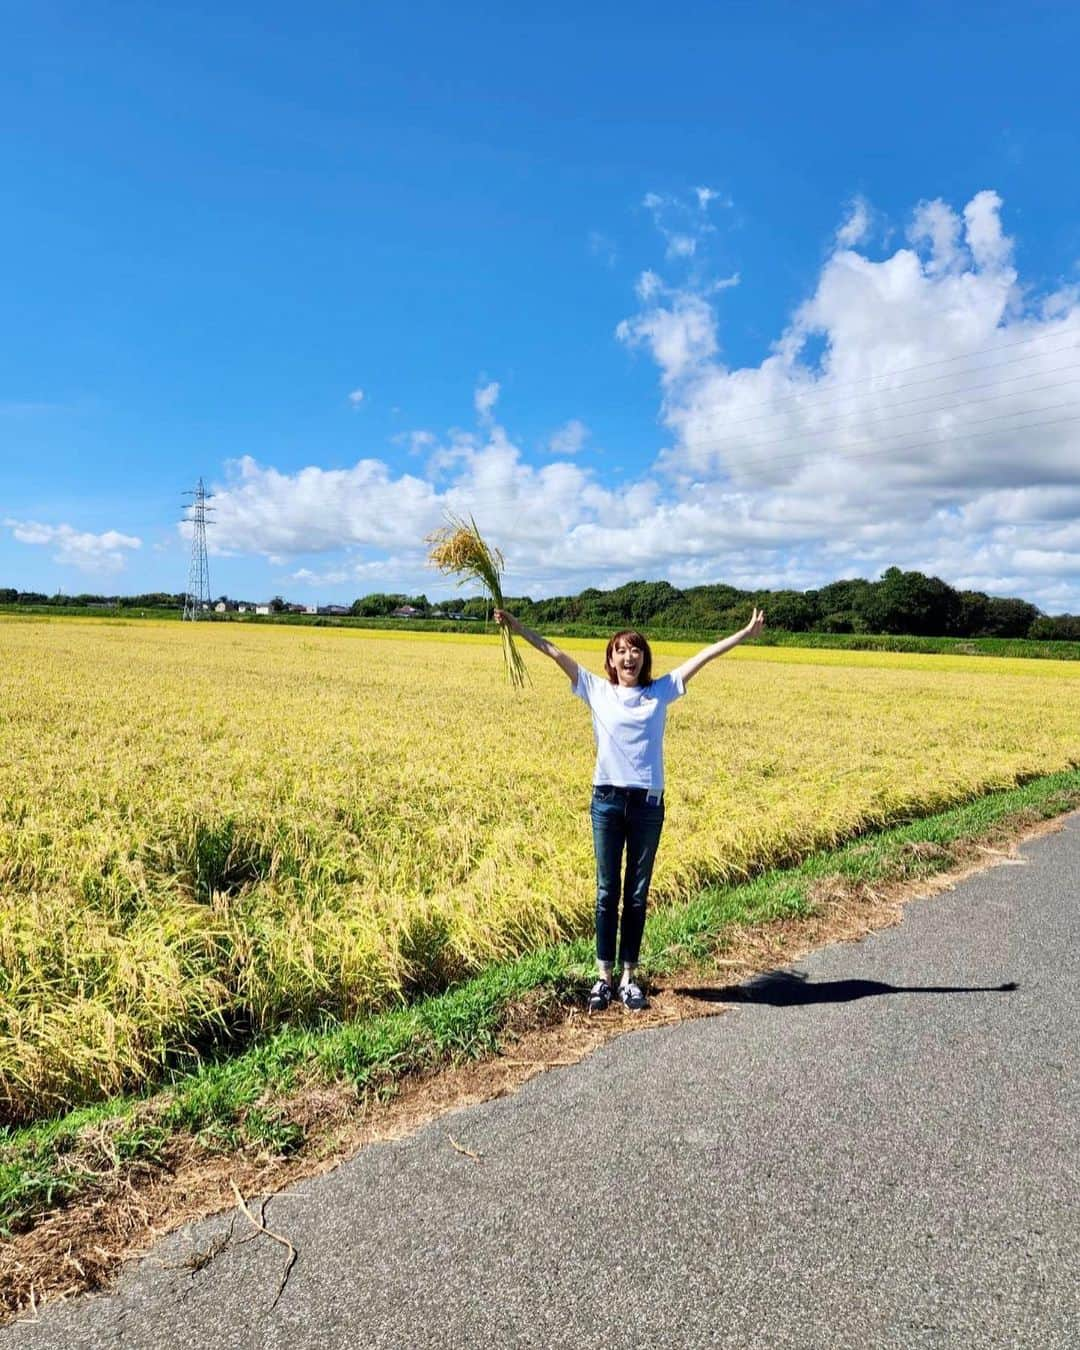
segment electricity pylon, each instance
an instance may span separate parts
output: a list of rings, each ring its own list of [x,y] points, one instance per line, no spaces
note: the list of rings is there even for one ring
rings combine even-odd
[[[193,499],[184,509],[190,513],[185,517],[193,526],[188,582],[182,618],[186,620],[197,620],[202,610],[210,608],[209,578],[206,539],[206,525],[208,516],[214,509],[207,506],[208,497],[203,480],[200,476],[196,490],[182,494]]]

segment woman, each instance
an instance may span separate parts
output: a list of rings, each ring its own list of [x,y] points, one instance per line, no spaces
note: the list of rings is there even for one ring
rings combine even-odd
[[[597,875],[596,921],[598,978],[589,995],[589,1011],[602,1011],[612,1002],[617,930],[622,971],[618,995],[625,1007],[635,1012],[648,1006],[636,976],[652,871],[664,818],[663,736],[667,705],[683,695],[687,683],[705,664],[763,630],[764,613],[755,608],[746,628],[703,649],[668,674],[653,680],[651,650],[645,637],[633,630],[618,631],[608,642],[604,662],[606,680],[593,675],[555,645],[523,625],[510,612],[496,608],[493,617],[555,661],[571,681],[573,692],[590,707],[597,749],[591,810]]]

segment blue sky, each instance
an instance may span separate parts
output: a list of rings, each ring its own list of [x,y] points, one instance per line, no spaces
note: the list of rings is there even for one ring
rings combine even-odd
[[[508,590],[543,595],[640,577],[802,587],[899,563],[998,593],[1024,594],[1052,612],[1080,607],[1080,383],[1080,186],[1074,64],[1080,12],[1067,5],[561,5],[526,16],[508,6],[47,5],[4,6],[0,370],[0,584],[47,591],[183,589],[187,566],[180,497],[201,473],[218,493],[210,573],[214,594],[336,601],[377,589],[448,591],[424,566],[422,539],[447,509],[470,510],[509,560]]]

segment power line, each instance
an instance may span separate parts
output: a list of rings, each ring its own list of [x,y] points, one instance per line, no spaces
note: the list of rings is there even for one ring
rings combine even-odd
[[[1038,377],[1045,372],[1033,371],[978,385],[968,385],[965,389],[943,390],[906,400],[891,402],[888,406],[873,413],[872,417],[892,416],[897,410],[944,397],[951,398],[951,402],[922,408],[919,413],[900,414],[900,420],[919,415],[930,417],[943,412],[951,413],[993,402],[999,397],[1021,397],[1067,387],[1076,381],[1071,380],[1043,385],[1028,389],[1019,388],[985,399],[956,401],[959,395],[1008,384],[1013,385]],[[782,415],[777,409],[786,404],[799,403],[798,411],[812,412],[828,406],[829,401],[844,397],[848,389],[878,380],[887,379],[900,372],[890,372],[848,382],[842,385],[805,391],[774,400],[771,410],[727,422],[728,427],[766,422]],[[756,441],[748,442],[748,446],[770,446],[830,434],[820,428],[823,421],[840,423],[856,414],[856,408],[848,411],[830,414],[826,419],[819,419],[816,427],[799,431],[778,439],[766,435]],[[991,348],[982,349],[903,369],[917,370],[1031,344],[1052,337],[1060,338],[1063,333],[1048,333]],[[989,371],[1013,368],[1025,361],[1078,350],[1080,343],[1071,341],[1063,346],[964,372],[966,376],[977,376]],[[682,433],[683,445],[696,451],[730,451],[735,449],[730,436],[687,444],[685,429]],[[880,394],[901,394],[916,386],[956,377],[952,374],[903,384],[874,392]],[[1052,408],[1031,408],[1000,414],[1001,418],[1037,414],[1066,405],[1052,405]],[[1075,367],[1070,362],[1044,373],[1067,374]],[[799,456],[769,457],[757,461],[764,465],[791,459]],[[883,427],[880,433],[887,437],[910,434],[906,432],[888,432]],[[817,394],[820,400],[813,404],[809,398]],[[749,466],[750,458],[743,455],[742,463]],[[1080,328],[1072,328],[1069,332],[1080,334]],[[719,417],[718,413],[705,416]]]
[[[908,402],[919,402],[955,393],[959,394],[1040,377],[1044,374],[1060,373],[1074,368],[1071,362],[1047,371],[1035,371],[992,381],[979,385],[966,385],[954,391],[944,390],[917,396],[912,400],[895,403],[891,406],[907,406]],[[729,420],[725,425],[733,427],[770,419],[783,415],[775,410],[775,406],[797,401],[801,396],[778,398],[772,410]],[[950,376],[936,376],[927,380],[915,381],[887,390],[875,391],[871,396],[887,394],[903,394],[910,388],[954,377]],[[1080,350],[1080,344],[1070,344],[1066,347],[1040,354],[1040,356],[1056,355],[1064,351]],[[803,400],[794,411],[817,411],[818,403],[808,404]],[[721,411],[712,413],[704,412],[698,413],[711,420],[722,416]],[[835,392],[825,389],[807,392],[829,395]],[[827,406],[831,399],[823,398],[821,406]],[[982,369],[967,373],[978,375],[983,374]],[[838,413],[837,417],[844,417],[846,413]],[[987,372],[995,367],[986,367]],[[1017,358],[1025,361],[1031,358]],[[766,407],[763,401],[759,406]]]
[[[1080,373],[1070,379],[1020,391],[1009,391],[984,398],[939,405],[893,416],[891,409],[888,417],[895,422],[919,416],[929,418],[941,413],[963,412],[970,408],[976,408],[1007,398],[1066,389],[1080,383]],[[824,430],[820,427],[802,430],[778,437],[766,437],[753,441],[738,438],[703,442],[683,440],[683,445],[692,450],[716,450],[764,447],[780,445],[794,441],[807,441],[816,437],[836,435],[835,431]],[[1037,414],[1065,405],[1051,405],[1051,407],[1034,407],[1018,409],[1012,412],[1003,411],[994,415],[1001,418]],[[849,420],[845,414],[826,419],[829,423]],[[883,429],[882,434],[886,436],[910,433],[895,433]],[[889,425],[888,421],[883,424],[884,429]]]
[[[935,441],[920,441],[907,445],[881,445],[876,439],[871,449],[850,453],[848,448],[837,448],[835,457],[842,460],[869,457],[879,454],[903,452],[908,450],[933,449],[941,446],[944,442],[939,439]],[[1072,415],[1023,426],[1004,429],[1009,435],[1080,421],[1080,412]],[[733,468],[760,467],[794,461],[803,457],[799,451],[791,454],[765,459],[751,460],[743,464],[728,465],[729,470]],[[973,439],[998,434],[998,428],[985,431],[964,433],[962,439]],[[970,425],[979,425],[984,422],[996,422],[1000,420],[1001,414],[993,417],[978,420]],[[1021,416],[1030,414],[1026,411],[1005,416]],[[1068,402],[1054,407],[1070,407]],[[1056,408],[1046,408],[1037,411],[1052,411]],[[822,454],[820,450],[811,454]],[[1080,483],[1080,474],[1076,480]]]
[[[815,387],[776,399],[776,403],[799,401],[814,393],[829,394],[881,380],[893,379],[897,376],[973,358],[1030,345],[1051,338],[1061,338],[1066,333],[1080,337],[1080,327],[1075,326],[1053,334],[1049,332],[1013,342],[901,368],[897,370],[868,375],[856,379],[840,381],[828,388]],[[1043,352],[1036,352],[1024,357],[1010,358],[1011,361],[1019,362],[1055,354],[1060,351],[1075,349],[1078,344],[1071,341],[1063,347]],[[901,387],[911,387],[916,384],[944,378],[952,378],[949,374],[932,377],[926,381],[912,381]],[[987,365],[986,369],[993,369],[993,365]]]

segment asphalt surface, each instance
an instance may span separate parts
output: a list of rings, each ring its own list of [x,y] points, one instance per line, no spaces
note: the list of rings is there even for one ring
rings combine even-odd
[[[227,1215],[180,1230],[126,1270],[113,1293],[45,1308],[37,1321],[0,1330],[0,1348],[179,1347],[364,1347],[586,1346],[653,1347],[1080,1347],[1080,815],[1063,830],[1023,847],[1026,864],[997,866],[935,899],[910,903],[900,927],[822,950],[735,1002],[729,1015],[619,1037],[578,1066],[550,1071],[506,1098],[444,1117],[405,1140],[372,1146],[338,1169],[270,1200],[266,1221],[296,1244],[300,1256],[277,1306],[273,1307],[286,1252],[238,1222],[232,1244],[196,1273],[178,1266],[230,1229]],[[447,1131],[482,1160],[456,1152]]]

